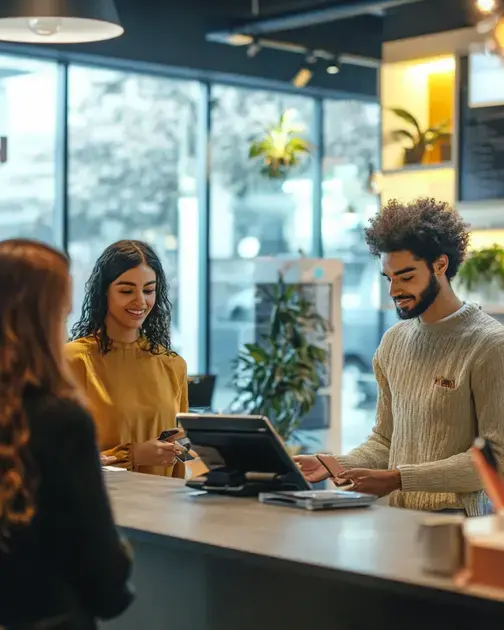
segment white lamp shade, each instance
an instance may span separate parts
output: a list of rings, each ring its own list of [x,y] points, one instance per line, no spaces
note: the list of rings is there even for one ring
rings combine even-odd
[[[113,0],[0,0],[0,40],[13,42],[55,44],[67,44],[100,41],[115,38],[123,34],[124,30],[120,23]]]

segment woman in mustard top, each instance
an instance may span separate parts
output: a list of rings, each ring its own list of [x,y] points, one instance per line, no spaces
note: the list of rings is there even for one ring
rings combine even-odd
[[[66,345],[67,354],[74,376],[85,394],[96,424],[99,446],[103,460],[136,472],[183,477],[185,468],[174,458],[181,448],[176,444],[157,440],[162,431],[176,427],[176,413],[188,411],[187,369],[185,361],[171,349],[170,338],[171,305],[168,296],[168,288],[161,262],[150,246],[138,241],[121,241],[108,247],[98,259],[88,282],[80,320],[73,326],[71,334],[72,342]]]

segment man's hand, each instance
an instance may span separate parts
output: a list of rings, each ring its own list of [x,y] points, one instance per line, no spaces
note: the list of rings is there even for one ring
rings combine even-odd
[[[350,469],[339,474],[339,479],[344,479],[354,484],[351,490],[380,497],[386,496],[395,491],[401,489],[401,478],[399,470]]]
[[[320,482],[330,477],[330,474],[320,461],[315,455],[300,455],[293,458],[295,462],[300,469],[303,475],[307,481],[313,483]]]

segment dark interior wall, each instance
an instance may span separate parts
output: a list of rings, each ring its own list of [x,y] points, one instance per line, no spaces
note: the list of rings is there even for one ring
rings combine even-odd
[[[205,32],[213,26],[221,26],[232,16],[245,15],[250,5],[249,0],[115,0],[126,33],[118,39],[99,43],[61,47],[60,50],[125,60],[137,61],[190,69],[196,71],[220,73],[272,80],[288,83],[297,71],[302,60],[300,55],[265,50],[252,59],[247,58],[245,49],[205,41]],[[372,69],[346,65],[338,75],[328,75],[322,65],[315,73],[309,87],[355,93],[373,97],[377,96],[377,71]],[[346,42],[354,41],[348,32],[348,24],[334,23],[334,30],[329,24],[323,27],[320,37],[308,28],[306,35],[313,44],[322,47],[332,42],[338,51],[338,32],[346,31]],[[375,37],[373,41],[373,52],[377,50]],[[368,47],[371,40],[363,40]],[[278,37],[289,38],[285,33]],[[296,40],[301,36],[297,32]]]

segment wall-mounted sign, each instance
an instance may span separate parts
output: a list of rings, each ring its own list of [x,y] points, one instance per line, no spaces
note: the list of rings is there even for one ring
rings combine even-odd
[[[486,107],[504,105],[504,70],[501,57],[497,55],[490,55],[483,53],[473,53],[469,55],[468,68],[468,104],[469,108]]]
[[[7,161],[7,137],[1,135],[0,140],[0,164],[2,163],[6,163]]]
[[[461,57],[459,68],[460,87],[459,92],[458,189],[459,201],[466,202],[493,201],[499,199],[504,199],[504,93],[503,91],[501,104],[497,105],[499,99],[489,96],[485,101],[482,97],[477,107],[471,105],[469,98],[470,65],[467,57]],[[483,106],[486,101],[487,105]]]

